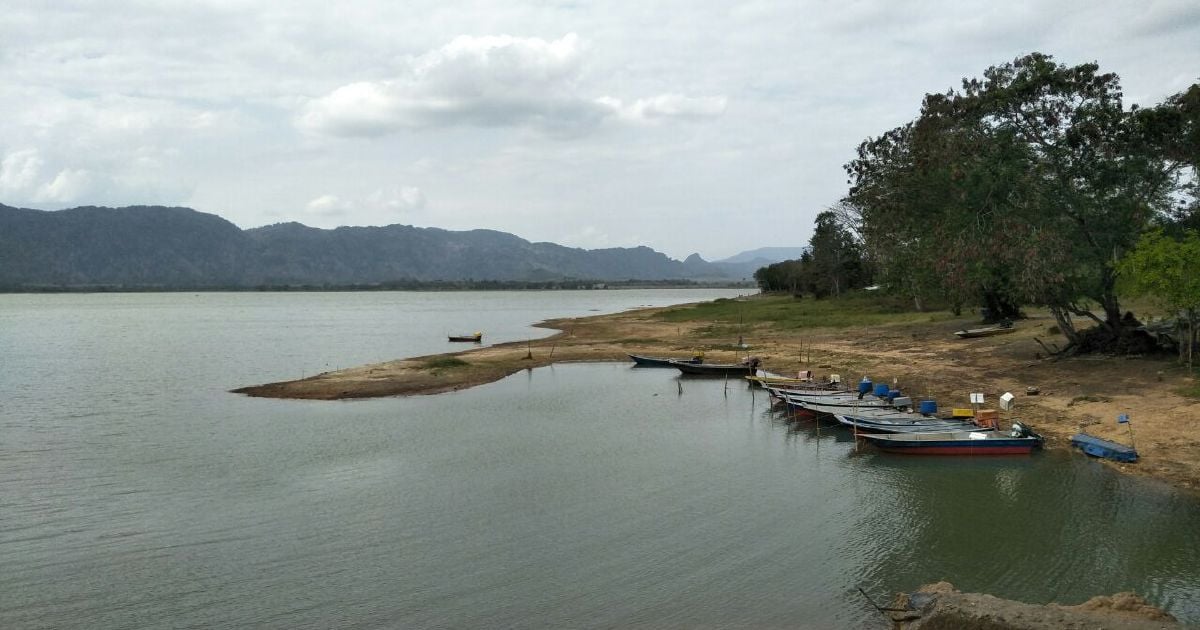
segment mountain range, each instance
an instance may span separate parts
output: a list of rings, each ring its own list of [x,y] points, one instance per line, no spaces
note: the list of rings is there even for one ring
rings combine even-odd
[[[284,223],[244,230],[216,215],[180,207],[140,206],[113,208],[86,206],[51,212],[0,205],[0,289],[75,289],[93,287],[138,289],[344,286],[453,281],[542,282],[570,279],[605,281],[694,280],[738,281],[751,278],[757,268],[772,261],[755,255],[711,263],[694,254],[681,262],[647,247],[584,250],[545,242],[534,243],[507,233],[491,230],[455,231],[399,225],[318,229],[295,223]]]

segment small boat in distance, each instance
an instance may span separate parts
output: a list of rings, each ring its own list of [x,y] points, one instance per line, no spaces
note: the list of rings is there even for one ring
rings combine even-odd
[[[627,354],[635,363],[635,367],[675,367],[674,362],[696,364],[702,363],[702,356],[695,356],[689,359],[675,359],[667,357],[653,357],[631,354]]]
[[[470,335],[449,335],[447,339],[451,342],[467,342],[480,343],[482,339],[482,332],[476,332]]]

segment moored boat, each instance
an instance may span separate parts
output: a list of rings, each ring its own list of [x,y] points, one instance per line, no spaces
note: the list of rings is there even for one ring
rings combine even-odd
[[[774,388],[780,390],[800,390],[804,392],[828,392],[843,393],[849,391],[841,384],[840,380],[830,380],[819,382],[810,377],[787,377],[772,373],[760,372],[760,373],[744,377],[753,384],[766,388]]]
[[[470,335],[448,335],[448,340],[451,342],[472,342],[477,343],[481,342],[482,336],[482,332],[476,332]]]
[[[819,388],[807,389],[801,389],[782,387],[778,387],[774,385],[764,385],[764,387],[772,397],[780,400],[784,400],[790,397],[795,397],[799,396],[820,399],[840,397],[850,393],[843,389],[823,389]]]
[[[704,363],[687,363],[673,360],[669,363],[686,375],[713,376],[741,376],[755,373],[758,364],[756,360],[734,364]]]
[[[918,455],[997,455],[1028,454],[1042,445],[1042,438],[1023,424],[1014,422],[1011,434],[992,431],[965,431],[911,432],[892,434],[858,434],[858,437],[865,438],[882,450],[889,452]]]
[[[856,414],[832,414],[840,424],[868,432],[894,433],[911,432],[979,431],[991,431],[991,428],[982,428],[970,422],[959,420],[922,416],[915,414],[890,414],[864,415],[860,412]]]
[[[1115,461],[1128,463],[1137,462],[1138,454],[1134,447],[1122,444],[1083,433],[1072,435],[1070,440],[1072,445],[1088,455],[1096,457],[1111,459]]]
[[[640,355],[628,354],[638,367],[674,367],[673,362],[687,363],[692,364],[698,364],[702,362],[702,358],[698,356],[688,359],[677,359],[666,357],[652,357]]]
[[[859,410],[884,408],[893,411],[896,406],[903,406],[908,399],[895,399],[901,402],[895,406],[893,401],[865,395],[861,400],[855,395],[829,396],[814,396],[789,394],[784,392],[781,398],[791,407],[800,407],[818,413],[832,414]]]

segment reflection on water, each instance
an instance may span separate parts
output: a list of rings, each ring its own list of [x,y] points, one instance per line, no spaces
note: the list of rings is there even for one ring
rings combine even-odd
[[[441,396],[334,403],[260,400],[226,394],[227,387],[260,380],[302,355],[379,352],[392,331],[356,342],[367,320],[412,319],[412,328],[437,327],[438,309],[422,302],[432,322],[421,323],[413,308],[374,303],[369,296],[351,296],[348,315],[335,299],[290,295],[277,306],[259,296],[232,296],[200,308],[186,296],[113,296],[103,307],[73,302],[74,313],[36,303],[19,307],[0,295],[0,348],[6,350],[0,401],[0,628],[221,626],[306,627],[536,627],[693,626],[884,627],[856,590],[860,586],[877,598],[933,580],[1022,600],[1076,602],[1096,594],[1134,589],[1187,621],[1200,621],[1200,552],[1191,539],[1200,528],[1198,501],[1145,480],[1122,477],[1091,461],[1059,452],[1012,458],[909,458],[856,449],[848,432],[771,411],[766,395],[717,379],[679,381],[672,370],[631,369],[623,365],[560,365],[529,371],[486,386]],[[496,294],[497,312],[518,312],[520,295]]]

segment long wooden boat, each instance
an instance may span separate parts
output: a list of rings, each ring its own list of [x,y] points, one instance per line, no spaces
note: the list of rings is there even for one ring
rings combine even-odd
[[[847,398],[833,397],[819,397],[783,396],[789,407],[799,407],[817,413],[831,414],[856,412],[861,410],[874,409],[885,409],[895,413],[892,403],[886,400],[873,397],[865,397],[859,400],[855,395]]]
[[[782,376],[775,374],[761,373],[744,377],[752,383],[767,388],[774,388],[784,390],[802,390],[806,392],[818,391],[825,392],[837,392],[841,393],[849,391],[839,382],[819,382],[809,379]]]
[[[1116,461],[1129,463],[1136,462],[1138,458],[1138,454],[1134,447],[1107,440],[1080,432],[1070,438],[1071,444],[1086,454],[1091,456],[1112,459]]]
[[[919,455],[999,455],[1028,454],[1042,445],[1042,438],[1020,423],[1015,423],[1013,433],[990,431],[966,431],[920,432],[892,434],[859,434],[859,437],[867,439],[884,451],[897,453]]]
[[[958,420],[922,416],[914,414],[894,414],[890,416],[878,416],[873,418],[868,416],[841,414],[832,414],[840,424],[871,433],[875,432],[884,433],[933,432],[960,431],[988,431],[992,429],[983,429],[970,422]]]
[[[451,342],[472,342],[477,343],[481,342],[482,336],[482,332],[477,332],[470,335],[449,335],[447,339]]]
[[[769,395],[780,400],[795,396],[800,396],[821,399],[839,397],[851,393],[843,389],[824,389],[820,388],[808,389],[799,389],[782,387],[778,387],[774,385],[763,385]]]
[[[973,329],[966,329],[953,332],[958,338],[972,338],[985,337],[1010,333],[1015,331],[1014,327],[1010,325],[1008,326],[997,326]]]
[[[632,354],[628,354],[638,367],[674,367],[673,362],[677,362],[695,364],[701,363],[703,361],[699,358],[683,359],[676,359],[664,357],[652,357]]]
[[[686,375],[713,376],[740,376],[754,373],[757,368],[753,365],[745,363],[731,364],[701,363],[687,363],[673,360],[670,364]]]

